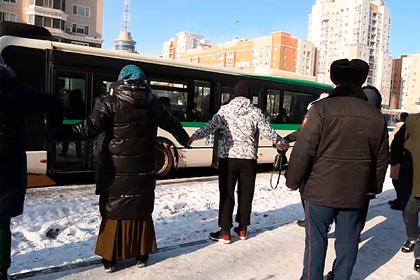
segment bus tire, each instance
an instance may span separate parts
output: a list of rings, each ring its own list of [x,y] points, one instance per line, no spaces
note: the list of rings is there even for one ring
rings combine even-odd
[[[165,143],[158,143],[157,146],[157,160],[156,158],[157,164],[157,173],[156,171],[157,178],[164,178],[168,176],[174,169],[174,161],[175,163],[174,157],[171,151],[170,146]]]

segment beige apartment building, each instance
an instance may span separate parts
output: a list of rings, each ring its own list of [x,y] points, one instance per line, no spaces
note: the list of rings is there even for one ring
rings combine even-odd
[[[350,59],[359,58],[369,63],[370,69],[366,83],[375,86],[381,91],[383,100],[382,104],[388,105],[391,85],[390,83],[392,71],[392,60],[389,53],[390,17],[389,9],[385,4],[385,0],[316,0],[309,15],[308,34],[308,40],[314,43],[318,50],[316,75],[318,81],[326,83],[331,83],[329,69],[331,62],[340,58],[346,58]]]
[[[392,109],[399,109],[400,107],[401,86],[402,61],[402,59],[404,56],[398,59],[393,59],[392,74],[391,87],[391,91],[389,108]]]
[[[408,55],[402,56],[401,75],[400,101],[400,108],[410,113],[420,113],[420,54],[414,54],[412,55]]]
[[[302,78],[314,79],[315,59],[316,50],[311,42],[292,37],[289,33],[283,32],[274,32],[269,35],[258,37],[254,39],[235,39],[231,41],[221,43],[215,46],[208,43],[202,35],[185,32],[179,32],[176,38],[172,38],[163,44],[163,57],[168,58],[178,59],[189,62],[221,67],[255,73],[271,75],[284,75],[290,73],[302,74]]]
[[[103,5],[103,0],[0,0],[0,21],[12,21],[26,23],[44,27],[48,29],[57,41],[96,47],[101,47],[103,42],[102,35]]]

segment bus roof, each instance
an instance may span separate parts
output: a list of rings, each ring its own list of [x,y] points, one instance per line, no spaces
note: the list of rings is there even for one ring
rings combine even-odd
[[[334,88],[330,85],[316,82],[307,80],[289,78],[285,77],[275,76],[253,75],[247,75],[253,77],[254,77],[258,79],[269,80],[269,81],[280,82],[288,84],[300,85],[310,87],[314,87],[326,90],[326,91],[330,91]]]
[[[84,46],[47,40],[24,38],[8,35],[0,37],[0,53],[9,46],[17,46],[36,49],[49,50],[55,50],[65,52],[98,56],[109,58],[122,59],[136,62],[141,62],[185,68],[196,70],[206,71],[239,76],[243,76],[253,78],[285,83],[319,88],[327,90],[333,89],[330,85],[315,82],[310,80],[315,78],[310,76],[305,76],[300,74],[284,71],[282,73],[282,77],[278,76],[261,75],[253,73],[245,72],[219,67],[196,64],[177,60],[169,59],[153,56],[148,56],[136,53],[130,53],[122,51]]]

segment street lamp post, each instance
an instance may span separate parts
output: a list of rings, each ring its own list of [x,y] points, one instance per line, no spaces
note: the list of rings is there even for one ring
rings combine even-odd
[[[223,61],[223,67],[226,68],[227,64],[227,56],[225,52],[225,41],[226,33],[227,29],[235,24],[239,23],[239,19],[236,20],[228,25],[224,30],[223,35],[222,49]]]

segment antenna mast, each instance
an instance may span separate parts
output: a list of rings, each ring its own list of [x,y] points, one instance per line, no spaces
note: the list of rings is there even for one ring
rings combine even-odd
[[[122,26],[122,30],[127,32],[129,31],[130,17],[130,0],[124,0],[123,17]]]
[[[118,50],[130,52],[136,52],[135,47],[136,42],[132,39],[131,34],[129,31],[130,17],[130,0],[124,0],[122,27],[122,29],[118,37],[119,38],[114,39],[115,47],[116,50]]]

